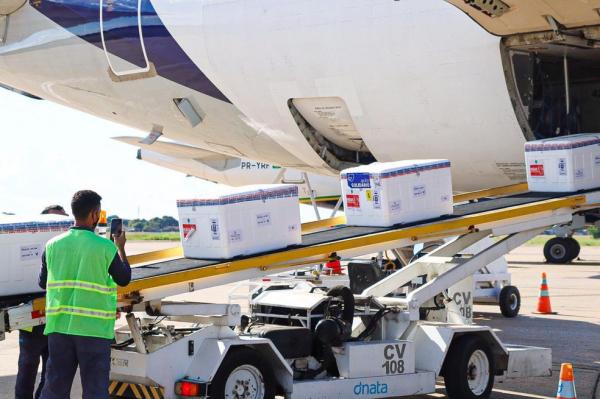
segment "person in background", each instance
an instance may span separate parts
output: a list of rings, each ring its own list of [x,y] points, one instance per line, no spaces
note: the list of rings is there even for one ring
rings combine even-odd
[[[19,349],[18,370],[15,387],[15,399],[39,399],[45,382],[45,374],[48,355],[48,342],[47,338],[44,334],[44,325],[40,325],[31,328],[19,330]],[[68,216],[63,207],[59,205],[50,205],[43,210],[41,214],[53,214],[57,215]],[[40,382],[36,391],[35,385],[40,359],[42,363],[42,369]]]
[[[69,216],[61,205],[52,205],[48,206],[43,210],[41,214],[52,214],[56,215]]]
[[[74,194],[71,204],[75,225],[68,231],[49,241],[42,256],[42,267],[39,278],[39,285],[46,290],[46,325],[44,333],[48,336],[49,354],[45,384],[41,395],[41,399],[69,399],[74,376],[79,366],[84,399],[108,399],[111,342],[114,338],[114,327],[117,308],[117,285],[126,286],[132,277],[125,251],[126,238],[124,230],[112,237],[114,242],[96,235],[94,231],[100,217],[101,197],[93,191],[83,190]]]

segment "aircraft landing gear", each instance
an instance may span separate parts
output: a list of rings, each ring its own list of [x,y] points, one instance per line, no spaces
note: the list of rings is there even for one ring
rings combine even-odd
[[[544,247],[544,255],[548,263],[557,264],[564,264],[569,263],[578,257],[581,249],[578,241],[571,237],[555,237],[547,242]]]

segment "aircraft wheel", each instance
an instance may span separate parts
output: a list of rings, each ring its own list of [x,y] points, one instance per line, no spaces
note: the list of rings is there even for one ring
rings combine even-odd
[[[572,251],[573,260],[577,259],[579,256],[581,251],[581,247],[579,243],[575,238],[571,237],[569,237],[572,247]]]
[[[499,297],[499,304],[501,312],[503,316],[508,318],[512,318],[517,316],[519,312],[521,304],[521,300],[520,293],[517,287],[509,285],[502,288]]]
[[[555,237],[547,242],[544,247],[544,255],[548,263],[557,264],[565,264],[570,262],[578,256],[580,251],[580,246],[578,242],[571,237],[567,238],[559,237]]]

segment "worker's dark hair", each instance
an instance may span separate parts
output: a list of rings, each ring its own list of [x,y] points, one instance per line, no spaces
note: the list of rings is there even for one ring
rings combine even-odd
[[[51,205],[44,208],[44,210],[40,213],[43,214],[48,214],[53,211],[56,211],[66,213],[66,212],[62,206],[58,205]]]
[[[99,207],[102,199],[96,192],[89,190],[82,190],[75,193],[72,198],[71,205],[72,213],[76,219],[85,219],[89,213]]]

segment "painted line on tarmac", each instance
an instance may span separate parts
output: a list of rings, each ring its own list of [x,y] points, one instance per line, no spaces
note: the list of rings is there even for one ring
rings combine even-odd
[[[507,390],[497,389],[493,389],[493,392],[502,393],[510,395],[518,396],[526,398],[539,399],[555,399],[555,397],[551,397],[532,394],[530,394],[519,392]]]
[[[519,396],[524,398],[539,399],[556,399],[555,397],[551,397],[539,395],[531,394],[520,392],[507,390],[497,389],[492,389],[493,392],[506,394],[514,396]],[[446,386],[437,384],[435,389],[445,389],[445,387]],[[431,394],[427,396],[437,395],[434,397],[439,397],[438,394]],[[441,396],[445,397],[444,395]]]

